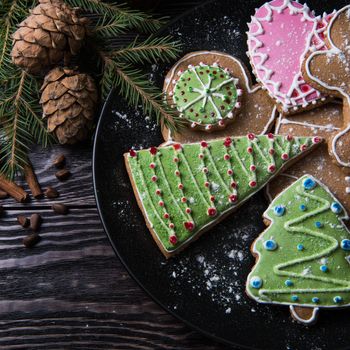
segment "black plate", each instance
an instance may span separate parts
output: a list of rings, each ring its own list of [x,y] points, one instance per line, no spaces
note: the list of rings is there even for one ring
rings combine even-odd
[[[249,250],[250,244],[264,228],[261,215],[267,204],[262,194],[258,194],[238,211],[206,234],[179,256],[166,261],[153,241],[138,207],[125,168],[122,155],[133,146],[137,148],[158,145],[163,141],[158,128],[140,112],[129,109],[115,93],[111,93],[100,118],[94,147],[94,179],[97,202],[105,229],[117,254],[133,277],[161,306],[192,327],[217,340],[237,346],[258,349],[339,349],[348,348],[350,341],[350,310],[321,311],[317,326],[307,328],[292,321],[287,307],[257,304],[246,296],[244,286],[246,277],[253,265],[253,259]],[[246,25],[255,9],[265,1],[221,0],[207,4],[173,22],[166,30],[183,41],[185,53],[201,49],[217,49],[235,55],[249,65],[246,55]],[[308,4],[319,14],[346,5],[347,1],[312,0]],[[160,84],[168,67],[153,67],[152,76]]]

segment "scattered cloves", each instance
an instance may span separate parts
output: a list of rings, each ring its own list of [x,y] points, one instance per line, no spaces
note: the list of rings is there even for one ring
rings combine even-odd
[[[58,191],[54,188],[50,186],[46,189],[45,194],[45,196],[50,199],[53,199],[58,197],[59,195]]]
[[[66,162],[66,158],[65,158],[64,154],[61,154],[55,158],[53,162],[53,164],[57,169],[61,169],[65,166]]]
[[[69,210],[68,208],[65,204],[61,203],[56,203],[52,205],[52,210],[56,213],[62,215],[67,215]]]
[[[68,179],[71,175],[71,172],[69,170],[65,169],[62,169],[58,171],[55,174],[56,178],[60,181],[64,181]]]
[[[30,228],[35,232],[37,232],[40,228],[42,221],[40,214],[32,214],[30,218]]]
[[[18,216],[17,217],[17,222],[24,228],[28,228],[30,224],[30,220],[26,217],[24,215],[20,215]]]
[[[31,248],[35,246],[41,239],[41,238],[37,233],[33,233],[23,238],[23,243],[26,248]]]

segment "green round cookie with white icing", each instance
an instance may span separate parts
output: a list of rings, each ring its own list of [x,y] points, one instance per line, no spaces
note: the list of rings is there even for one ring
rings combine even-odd
[[[228,122],[233,119],[236,112],[241,107],[240,97],[243,91],[237,87],[238,80],[230,74],[229,70],[220,67],[215,63],[208,65],[201,63],[197,66],[189,65],[187,70],[178,72],[178,79],[173,81],[174,89],[169,93],[172,97],[174,105],[179,112],[181,117],[190,123],[191,127],[209,131],[216,128],[224,128]]]

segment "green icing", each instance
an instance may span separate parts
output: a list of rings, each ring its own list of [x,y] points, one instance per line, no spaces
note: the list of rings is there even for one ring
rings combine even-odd
[[[345,239],[350,239],[349,232],[341,220],[347,216],[343,208],[325,186],[319,183],[311,175],[306,175],[295,182],[275,199],[263,215],[271,221],[271,225],[261,235],[254,244],[254,252],[259,254],[259,260],[248,277],[247,284],[247,290],[250,296],[260,302],[288,304],[292,305],[328,307],[350,305],[350,251],[341,246],[341,242]],[[306,179],[312,180],[316,186],[311,189],[305,188],[303,184]],[[273,250],[266,250],[266,244],[268,240],[274,242],[278,247]],[[262,283],[261,287],[253,288],[252,281],[257,276]],[[278,216],[275,209],[281,207],[285,209],[283,215]],[[338,212],[332,210],[331,204],[338,206]]]
[[[239,107],[238,96],[242,91],[236,88],[237,79],[233,78],[228,72],[217,66],[201,65],[191,67],[181,74],[174,87],[173,96],[173,100],[177,108],[181,115],[195,126],[196,123],[206,126],[217,124],[223,119],[233,117],[232,110]]]
[[[126,157],[138,195],[146,214],[146,218],[166,250],[173,251],[196,235],[225,212],[230,211],[264,186],[275,173],[289,161],[284,158],[293,159],[302,153],[303,145],[308,149],[313,145],[311,138],[297,138],[289,139],[283,136],[259,136],[249,135],[245,137],[237,137],[183,145],[175,144],[137,151],[131,151]],[[176,237],[176,243],[172,242],[170,237]]]

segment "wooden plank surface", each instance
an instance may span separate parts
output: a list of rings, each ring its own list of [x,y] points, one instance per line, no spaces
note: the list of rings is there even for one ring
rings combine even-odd
[[[42,186],[52,185],[60,190],[60,201],[70,204],[70,215],[63,216],[53,213],[50,207],[52,202],[48,200],[33,201],[25,205],[15,203],[11,198],[0,201],[7,209],[0,222],[0,349],[160,349],[190,349],[213,350],[227,348],[208,339],[193,331],[167,313],[151,300],[130,277],[115,255],[102,228],[94,201],[91,170],[91,151],[89,147],[74,149],[55,147],[48,151],[36,150],[30,155]],[[22,244],[22,239],[29,231],[23,229],[15,222],[18,214],[30,215],[35,212],[40,213],[44,219],[41,230],[42,241],[33,249],[25,249]],[[68,165],[72,172],[72,178],[64,183],[59,183],[54,176],[54,169],[50,166],[54,156],[62,151],[67,155]]]

